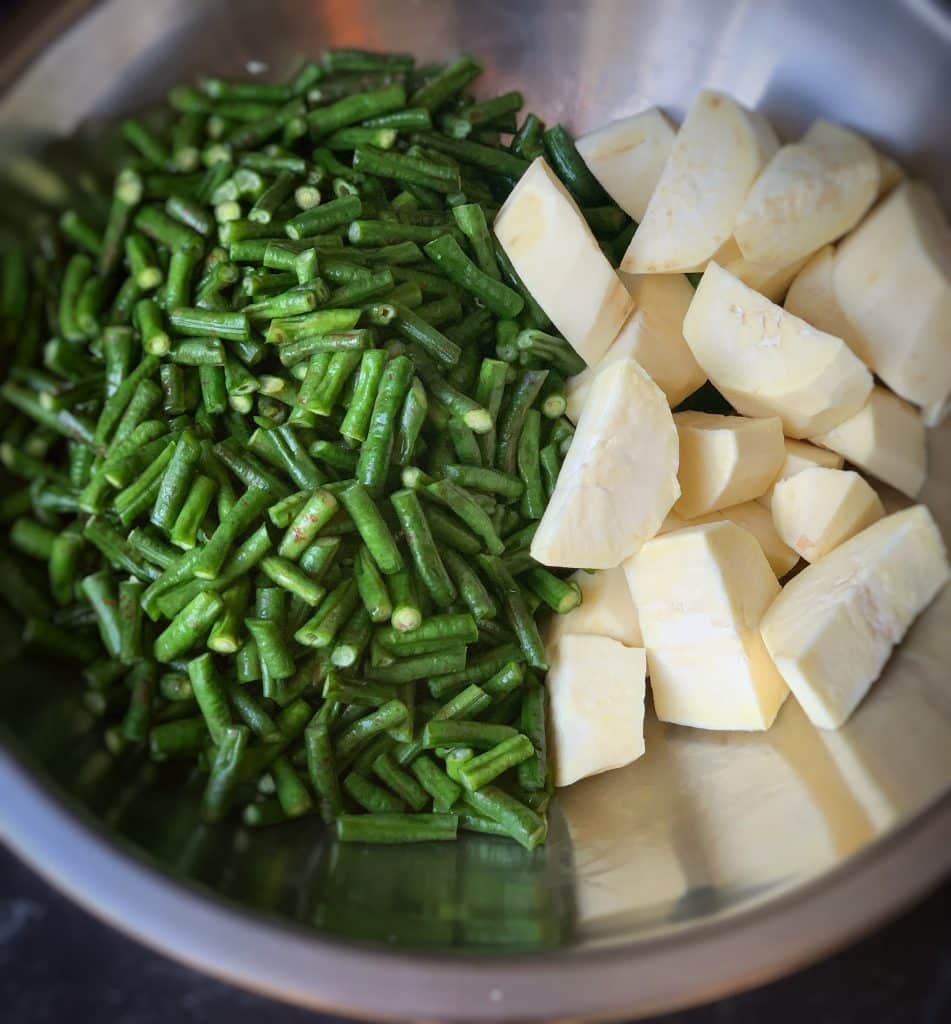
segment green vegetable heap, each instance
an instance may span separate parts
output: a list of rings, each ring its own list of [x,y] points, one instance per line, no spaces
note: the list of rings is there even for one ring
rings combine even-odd
[[[337,50],[303,66],[286,85],[205,79],[198,88],[176,87],[158,116],[121,125],[126,152],[108,199],[66,212],[33,251],[13,244],[1,254],[0,303],[11,366],[4,386],[2,462],[16,482],[0,500],[11,548],[0,573],[0,595],[26,617],[25,644],[83,664],[87,707],[98,716],[112,755],[142,744],[153,760],[189,759],[205,775],[203,811],[212,822],[237,813],[251,826],[317,813],[334,822],[341,841],[399,842],[455,838],[458,828],[509,836],[530,849],[544,839],[551,786],[545,735],[545,654],[535,616],[576,606],[579,588],[533,562],[528,551],[572,436],[563,381],[584,366],[528,295],[488,227],[527,163],[545,149],[569,186],[582,165],[567,134],[529,115],[517,128],[518,92],[477,103],[463,91],[482,69],[466,56],[444,67],[415,68],[411,57]],[[615,207],[587,210],[610,255],[622,253],[633,227]]]

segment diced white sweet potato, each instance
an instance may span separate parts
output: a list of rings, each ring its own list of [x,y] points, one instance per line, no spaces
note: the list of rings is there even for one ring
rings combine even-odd
[[[676,137],[663,170],[640,224],[622,261],[621,270],[631,274],[684,272],[711,258],[732,235],[736,217],[756,177],[777,148],[776,136],[764,118],[721,93],[706,91],[699,93]]]
[[[588,167],[612,199],[634,220],[641,221],[670,151],[675,135],[675,128],[658,108],[649,108],[643,112],[614,121],[577,139],[576,147]]]
[[[942,404],[951,393],[951,231],[933,194],[922,184],[907,182],[898,186],[839,247],[836,254],[833,277],[836,298],[853,331],[850,341],[857,353],[894,392],[920,406]]]
[[[757,498],[772,484],[785,457],[782,423],[777,417],[759,418],[719,415],[695,411],[675,413],[674,420],[678,433],[680,449],[679,481],[682,495],[673,507],[677,515],[689,520],[701,515]]]
[[[858,412],[872,388],[872,379],[867,369],[840,338],[821,332],[777,306],[712,262],[702,277],[684,321],[684,336],[696,359],[714,385],[741,414],[752,416],[780,416],[786,435],[801,438],[822,432]]]
[[[823,245],[836,239],[855,226],[874,201],[879,187],[879,166],[875,152],[861,137],[845,128],[819,120],[800,142],[784,146],[777,151],[751,188],[736,220],[734,236],[744,257],[752,262],[776,266],[785,266],[808,257]]]
[[[706,378],[685,341],[682,332],[683,320],[695,290],[683,275],[622,275],[622,279],[635,304],[633,311],[601,362],[568,380],[568,417],[577,423],[594,376],[601,367],[614,360],[632,357],[641,365],[665,394],[671,407],[676,406],[703,384]]]
[[[500,210],[494,225],[495,234],[522,281],[562,334],[588,364],[597,363],[605,353],[633,308],[630,296],[603,253],[574,200],[540,156],[522,177]]]

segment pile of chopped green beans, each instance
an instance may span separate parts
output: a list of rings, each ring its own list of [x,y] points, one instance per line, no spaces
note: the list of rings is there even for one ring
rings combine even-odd
[[[546,152],[616,263],[634,227],[604,196],[560,125],[547,131],[515,92],[477,102],[465,91],[482,69],[469,56],[440,67],[416,68],[412,57],[333,49],[280,84],[211,78],[172,90],[161,112],[121,124],[125,153],[110,189],[64,213],[33,242],[8,241],[0,255],[0,323],[7,363],[0,456],[9,478],[0,509],[9,530],[0,579],[0,596],[24,617],[27,648],[81,663],[87,707],[116,759],[139,747],[157,762],[184,759],[204,775],[205,817],[263,826],[314,813],[334,823],[340,841],[399,842],[452,839],[460,828],[510,837],[529,849],[544,840],[551,785],[545,734],[545,655],[536,617],[569,610],[581,600],[578,587],[532,561],[528,549],[572,437],[564,380],[584,367],[521,284],[489,228],[502,201],[533,158]]]

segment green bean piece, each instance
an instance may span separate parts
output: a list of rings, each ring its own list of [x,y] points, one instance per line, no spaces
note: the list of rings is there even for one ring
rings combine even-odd
[[[121,649],[121,626],[116,589],[111,574],[104,570],[82,579],[82,591],[94,611],[100,637],[105,648],[112,657],[119,658]]]
[[[124,664],[129,665],[143,655],[143,621],[140,600],[145,585],[137,579],[121,580],[118,585],[117,610],[119,630],[119,641],[117,655]]]
[[[190,484],[201,453],[201,447],[196,437],[187,429],[180,435],[171,459],[162,476],[150,519],[155,526],[167,533],[171,530],[188,497]]]
[[[391,501],[408,545],[416,571],[437,605],[441,607],[449,607],[456,600],[456,590],[440,555],[423,509],[416,494],[408,489],[395,492],[391,496]]]
[[[279,623],[268,619],[247,618],[245,624],[255,643],[262,668],[272,680],[278,681],[292,676],[295,669],[293,655]]]
[[[55,535],[51,545],[48,561],[50,592],[58,605],[64,606],[70,603],[73,598],[84,548],[83,538],[78,526],[71,526]]]
[[[404,657],[435,653],[460,644],[472,644],[478,640],[478,630],[476,620],[468,613],[450,613],[431,616],[423,621],[417,629],[409,633],[403,632],[391,627],[382,629],[377,632],[378,642],[386,649],[398,657]]]
[[[305,117],[312,138],[328,135],[340,129],[367,119],[401,109],[406,106],[406,94],[403,86],[397,84],[344,97],[334,103],[311,110]]]
[[[312,800],[306,786],[300,778],[291,761],[286,756],[282,755],[274,760],[271,769],[275,781],[278,799],[282,810],[287,818],[293,818],[300,817],[310,812],[313,808]]]
[[[498,468],[507,473],[514,473],[517,467],[518,444],[527,415],[547,377],[547,371],[525,370],[519,373],[510,391],[505,398],[499,416],[495,463]]]
[[[314,791],[328,807],[332,816],[339,816],[343,809],[343,802],[340,790],[333,749],[328,726],[321,722],[312,722],[305,731],[304,736],[308,774]]]
[[[516,338],[516,346],[519,352],[551,366],[562,376],[569,377],[581,373],[587,364],[563,339],[536,329],[532,328],[520,331]]]
[[[232,723],[232,718],[227,690],[216,672],[212,655],[205,653],[187,663],[187,670],[193,691],[213,742],[217,745],[221,745]]]
[[[426,493],[460,518],[465,524],[478,538],[489,553],[497,555],[504,551],[504,545],[496,532],[490,516],[480,505],[468,491],[448,480],[439,480],[427,486]]]
[[[546,838],[547,830],[545,820],[533,810],[495,786],[488,785],[480,789],[467,792],[464,800],[480,815],[496,822],[506,830],[510,836],[527,849],[533,849]]]
[[[361,447],[357,467],[357,478],[373,496],[380,494],[389,469],[394,443],[396,417],[411,383],[413,374],[413,362],[405,356],[398,356],[388,362],[382,373],[365,439]]]
[[[338,505],[336,497],[326,490],[318,489],[310,497],[306,498],[289,525],[278,549],[278,554],[281,558],[294,561],[299,559],[336,512]]]
[[[498,605],[475,570],[462,556],[452,549],[442,550],[442,556],[460,596],[472,615],[479,621],[494,619],[498,613]]]
[[[354,574],[360,598],[371,621],[377,623],[388,621],[393,613],[393,606],[384,580],[367,546],[362,546],[357,553],[354,565]]]
[[[368,668],[367,676],[370,680],[401,685],[418,680],[461,670],[466,663],[466,647],[461,645],[442,649],[434,653],[403,658],[389,665]]]
[[[250,586],[246,576],[220,593],[224,609],[221,616],[216,620],[209,634],[207,643],[210,650],[220,654],[235,654],[242,645],[242,626],[248,603]]]
[[[494,585],[501,600],[510,624],[518,639],[526,660],[530,666],[544,670],[548,667],[546,654],[534,618],[527,605],[522,591],[514,580],[502,559],[489,555],[477,556],[480,567]]]
[[[541,476],[540,447],[541,414],[533,409],[527,413],[517,446],[517,464],[519,476],[524,486],[520,507],[521,515],[528,519],[537,520],[542,517],[547,501]]]
[[[408,632],[417,629],[422,620],[422,614],[412,573],[408,569],[404,569],[386,579],[387,587],[389,592],[392,609],[390,620],[394,628],[402,632]]]
[[[402,569],[403,561],[396,543],[385,521],[368,490],[362,483],[355,482],[339,493],[338,497],[355,523],[363,541],[381,573],[387,576],[392,575]]]
[[[331,654],[331,663],[335,666],[342,668],[348,668],[358,663],[366,650],[373,633],[373,624],[368,612],[365,608],[357,610],[338,635]]]
[[[292,561],[278,556],[267,556],[260,561],[261,571],[273,582],[299,598],[308,606],[315,607],[321,603],[327,590],[314,581]]]
[[[516,735],[465,762],[460,769],[459,776],[462,783],[468,791],[479,791],[506,771],[525,762],[535,754],[535,750],[530,739],[523,735]]]
[[[478,721],[444,718],[431,720],[424,728],[421,739],[423,747],[429,749],[444,747],[465,746],[481,750],[488,750],[507,740],[519,736],[518,731],[510,726],[492,724]]]
[[[247,529],[268,505],[271,495],[268,490],[252,486],[241,496],[225,518],[221,521],[209,540],[199,551],[198,557],[192,568],[193,575],[201,579],[211,580],[218,576],[232,547],[243,531]]]
[[[217,748],[202,799],[202,812],[205,818],[212,822],[220,822],[226,817],[235,798],[250,732],[246,726],[230,726],[225,731]]]
[[[458,170],[423,158],[396,152],[386,152],[374,145],[358,145],[355,149],[353,160],[354,169],[364,173],[387,179],[396,180],[403,184],[422,186],[439,193],[450,193],[459,189],[460,181]]]
[[[559,124],[545,131],[543,136],[545,151],[552,166],[558,176],[581,206],[596,206],[610,201],[603,188],[591,172],[578,152],[572,139],[564,127]]]
[[[500,317],[516,318],[525,304],[522,297],[495,277],[481,269],[469,259],[454,238],[449,235],[443,235],[424,246],[427,256],[453,281],[463,287]]]
[[[536,566],[523,575],[524,585],[557,614],[564,614],[581,604],[581,590],[577,583],[560,578],[541,566]]]
[[[155,641],[154,654],[158,661],[167,662],[174,661],[185,653],[203,638],[223,609],[223,603],[219,595],[211,592],[201,592],[194,597],[172,620]]]
[[[354,771],[349,773],[343,780],[343,789],[354,801],[371,814],[359,817],[359,821],[377,820],[381,816],[390,816],[407,817],[402,813],[406,806],[402,800]],[[338,838],[340,838],[340,822],[348,820],[350,816],[342,815],[337,818]],[[352,835],[352,827],[346,830],[346,835]]]
[[[194,548],[198,542],[198,534],[217,491],[217,484],[210,478],[200,473],[192,480],[184,501],[176,517],[169,534],[170,541],[181,549],[188,550]]]
[[[409,99],[409,106],[420,107],[433,113],[459,92],[471,81],[481,73],[482,67],[480,63],[468,55],[463,55],[455,61],[441,69],[436,75],[418,89]]]
[[[555,488],[561,465],[562,458],[556,446],[550,444],[541,449],[540,456],[540,463],[543,482],[546,498],[550,500]]]
[[[155,694],[157,678],[155,662],[143,661],[133,666],[126,679],[126,684],[130,692],[129,702],[121,726],[121,736],[129,742],[138,743],[144,742],[148,738]]]
[[[383,752],[373,762],[371,768],[377,778],[416,812],[421,811],[430,801],[429,795],[414,778],[399,768],[388,753]]]
[[[302,645],[320,648],[330,646],[341,628],[356,608],[359,598],[356,583],[351,577],[340,582],[324,599],[313,616],[295,632],[294,639]]]

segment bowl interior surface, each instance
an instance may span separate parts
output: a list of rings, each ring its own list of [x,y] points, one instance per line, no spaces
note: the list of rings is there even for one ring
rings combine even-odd
[[[108,831],[174,874],[199,882],[231,901],[333,936],[411,947],[494,952],[615,947],[683,932],[775,899],[825,875],[932,805],[951,784],[951,690],[948,686],[950,587],[918,621],[857,714],[838,733],[815,730],[791,697],[767,734],[717,733],[667,726],[649,714],[646,756],[628,768],[588,780],[559,794],[549,844],[532,854],[496,840],[471,837],[456,845],[373,849],[334,846],[313,821],[261,832],[200,825],[186,780],[126,757],[116,762],[99,749],[68,673],[17,654],[12,622],[5,623],[6,661],[0,711],[16,742]],[[172,84],[201,74],[244,75],[247,61],[263,61],[278,79],[327,44],[410,50],[429,60],[467,49],[485,60],[484,92],[520,88],[530,109],[581,132],[656,103],[678,118],[699,88],[719,88],[770,115],[781,134],[792,139],[819,115],[859,128],[951,201],[951,133],[946,132],[946,103],[951,91],[951,28],[937,6],[924,1],[875,6],[874,14],[862,3],[603,0],[590,4],[520,0],[519,4],[470,0],[352,0],[302,3],[297,0],[115,0],[92,7],[24,69],[0,99],[0,137],[5,176],[23,191],[53,201],[77,185],[77,168],[95,159],[95,141],[110,118],[154,104]],[[929,436],[930,478],[922,497],[951,536],[951,424]],[[14,226],[24,206],[8,202],[2,216]],[[889,493],[890,509],[908,503]]]

